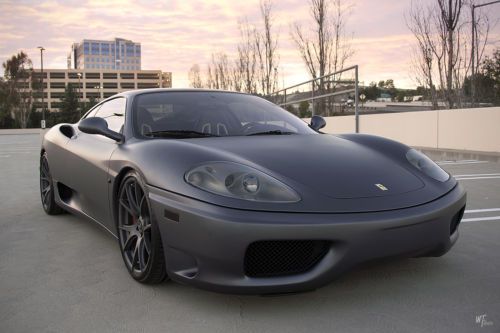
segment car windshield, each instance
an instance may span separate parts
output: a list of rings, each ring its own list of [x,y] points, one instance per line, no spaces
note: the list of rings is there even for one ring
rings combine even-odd
[[[185,92],[159,92],[142,94],[137,96],[134,103],[134,127],[136,132],[144,137],[184,138],[222,136],[288,135],[307,134],[317,134],[305,122],[283,109],[259,97],[236,93],[199,91],[201,92],[187,91]]]

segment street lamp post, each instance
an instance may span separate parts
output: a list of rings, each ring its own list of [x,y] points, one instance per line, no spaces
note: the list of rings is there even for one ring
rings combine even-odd
[[[37,48],[40,49],[41,63],[41,84],[42,104],[42,115],[41,128],[44,129],[45,129],[46,125],[45,116],[44,94],[44,82],[43,59],[43,51],[45,50],[44,47],[40,46]]]
[[[475,9],[478,8],[490,5],[497,3],[500,3],[500,0],[495,0],[497,1],[492,1],[487,3],[479,4],[478,5],[472,4],[471,8],[472,24],[472,29],[471,44],[472,42],[471,51],[471,67],[472,71],[471,78],[471,106],[473,107],[475,103],[475,58],[476,52],[475,48],[476,40],[476,28],[475,13]]]
[[[81,81],[82,73],[78,72],[80,73],[77,73],[78,79],[78,99],[77,97],[78,103],[78,107],[79,117],[81,117],[81,110],[82,108],[80,95],[81,93]]]
[[[98,100],[99,102],[103,100],[104,99],[103,96],[103,85],[97,85],[99,86],[94,86],[94,89],[98,89],[99,94],[99,98]]]

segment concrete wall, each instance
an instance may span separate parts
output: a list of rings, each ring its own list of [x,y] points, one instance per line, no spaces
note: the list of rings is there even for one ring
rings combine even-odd
[[[360,115],[360,133],[372,134],[389,138],[399,141],[411,146],[445,149],[466,150],[485,152],[500,152],[500,107],[487,108],[410,112],[387,114]],[[347,133],[354,132],[355,126],[354,116],[343,116],[341,117],[326,117],[327,125],[323,131],[330,133]]]

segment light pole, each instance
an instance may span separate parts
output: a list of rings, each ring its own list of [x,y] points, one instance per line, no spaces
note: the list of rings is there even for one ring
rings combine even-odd
[[[40,46],[37,48],[40,49],[41,63],[41,84],[42,104],[42,115],[41,128],[44,129],[45,129],[46,125],[45,116],[44,94],[44,83],[43,60],[43,51],[45,50],[44,47]]]
[[[500,0],[495,0],[497,1],[492,1],[487,3],[479,4],[478,5],[472,4],[471,8],[472,14],[471,12],[472,20],[472,29],[471,44],[472,42],[471,51],[471,67],[472,71],[471,78],[471,106],[473,107],[475,103],[475,57],[476,49],[475,51],[476,37],[476,30],[475,13],[475,9],[478,8],[490,5],[497,3],[500,3]]]
[[[103,91],[102,93],[103,85],[97,85],[99,86],[94,86],[95,89],[99,89],[99,98],[98,100],[99,102],[104,99],[103,96]]]
[[[81,93],[81,81],[82,73],[78,72],[80,73],[77,73],[78,79],[78,99],[77,97],[78,103],[78,107],[79,117],[81,117],[81,110],[82,108],[80,95]]]

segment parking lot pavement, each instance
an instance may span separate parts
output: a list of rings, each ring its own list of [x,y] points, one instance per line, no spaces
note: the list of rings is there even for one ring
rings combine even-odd
[[[109,332],[113,331],[180,332],[440,332],[500,332],[500,209],[500,186],[500,163],[443,162],[442,166],[458,177],[468,192],[468,203],[459,241],[448,254],[440,258],[418,258],[365,264],[344,275],[327,286],[313,292],[276,297],[221,295],[170,282],[152,287],[136,283],[127,274],[115,240],[91,222],[70,215],[48,216],[42,211],[38,191],[38,135],[0,135],[0,332]]]

